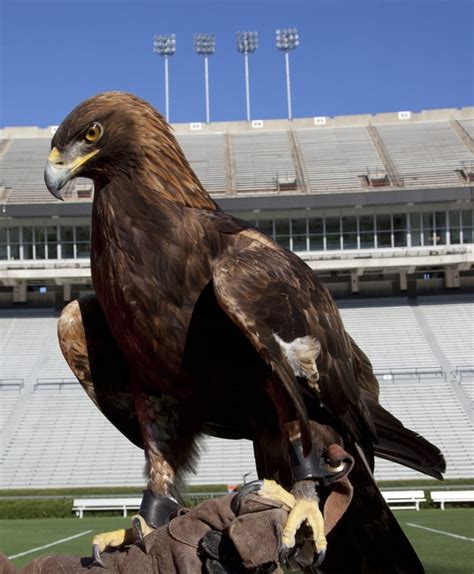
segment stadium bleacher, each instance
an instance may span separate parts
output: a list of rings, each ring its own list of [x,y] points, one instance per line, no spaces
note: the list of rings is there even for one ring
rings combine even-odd
[[[0,350],[1,379],[21,379],[28,381],[35,368],[41,368],[46,356],[50,355],[47,348],[56,340],[57,319],[47,309],[24,309],[22,310],[0,310],[0,332],[2,332],[2,342]]]
[[[38,338],[41,343],[29,349],[31,357],[21,365],[26,388],[13,390],[0,389],[2,408],[0,423],[4,440],[4,448],[0,462],[2,468],[0,488],[29,487],[142,484],[143,453],[126,440],[105,418],[86,395],[78,383],[61,385],[63,379],[72,380],[73,376],[60,353],[55,332],[57,318],[52,309],[18,311],[0,310],[0,320],[4,352],[1,356],[0,369],[11,366],[7,356],[17,353],[18,345],[25,344],[25,337]],[[420,364],[433,371],[441,368],[426,336],[426,325],[421,328],[411,306],[403,298],[376,299],[339,301],[341,313],[348,331],[367,353],[380,373],[381,403],[406,425],[438,445],[445,454],[448,466],[446,477],[451,478],[474,477],[474,453],[472,449],[472,421],[465,402],[460,400],[454,373],[456,364],[472,358],[472,340],[468,337],[454,337],[462,329],[469,329],[474,318],[474,297],[462,296],[456,297],[426,297],[419,301],[424,320],[445,350],[451,368],[441,376],[420,373]],[[202,444],[202,455],[195,475],[188,477],[189,483],[239,483],[245,474],[250,473],[249,478],[256,478],[251,442],[206,438]],[[397,479],[420,478],[419,473],[379,459],[375,470],[377,479]],[[463,382],[467,400],[472,399],[472,384],[468,379]],[[37,379],[56,381],[56,386],[35,386]],[[445,343],[450,337],[457,340],[455,352]]]
[[[224,134],[207,134],[203,136],[195,135],[191,135],[177,134],[177,138],[186,156],[192,165],[194,170],[201,181],[206,183],[207,188],[210,193],[226,193],[227,185],[226,172],[225,141]]]
[[[296,180],[296,175],[287,132],[283,131],[273,132],[250,134],[233,134],[231,139],[234,157],[236,188],[240,192],[274,192],[277,188],[277,178]]]
[[[469,134],[471,138],[474,138],[474,121],[473,119],[469,119],[465,118],[467,119],[458,120],[461,125],[464,129]]]
[[[399,171],[403,176],[405,186],[418,186],[421,178],[424,184],[433,186],[452,185],[456,184],[458,180],[455,170],[459,169],[463,161],[472,161],[472,153],[457,136],[448,122],[426,122],[418,125],[384,125],[377,128],[388,152]]]
[[[445,456],[447,467],[446,478],[463,478],[473,476],[474,460],[474,453],[472,449],[473,426],[469,416],[462,407],[450,383],[440,379],[432,379],[428,377],[414,382],[410,380],[394,381],[381,381],[381,387],[380,400],[387,409],[398,416],[406,426],[415,430],[439,447]],[[421,477],[418,473],[411,471],[400,466],[378,461],[376,477],[380,479],[399,479]]]
[[[330,129],[310,129],[298,130],[296,134],[308,174],[311,191],[315,192],[342,191],[361,188],[359,177],[366,174],[369,170],[375,172],[385,172],[385,167],[373,146],[366,127],[341,127]]]
[[[26,202],[31,201],[52,202],[52,197],[47,191],[41,183],[42,174],[44,170],[45,158],[49,152],[50,146],[50,142],[46,139],[12,139],[7,147],[3,157],[2,166],[2,178],[6,186],[21,193],[21,199]]]
[[[436,296],[438,297],[422,297],[419,302],[419,306],[428,325],[441,346],[449,362],[453,369],[474,367],[474,326],[472,308],[472,296],[459,297],[454,300],[450,297]]]
[[[279,192],[278,178],[301,179],[297,189],[317,193],[364,191],[364,177],[370,173],[389,173],[394,165],[400,175],[400,181],[388,181],[385,187],[421,188],[425,187],[458,186],[462,183],[457,174],[464,163],[473,164],[472,141],[473,122],[470,107],[461,110],[438,110],[411,115],[409,121],[400,121],[395,114],[384,114],[338,118],[324,118],[324,124],[315,126],[314,121],[307,119],[296,119],[292,122],[267,121],[263,129],[254,129],[249,124],[240,122],[209,125],[191,134],[193,124],[178,124],[174,126],[177,138],[195,171],[208,191],[217,196],[238,194]],[[42,173],[50,145],[51,131],[37,128],[6,128],[0,131],[3,147],[0,151],[3,164],[2,185],[10,191],[5,203],[51,203],[56,200],[45,189]],[[65,196],[78,201],[74,187],[80,187],[86,180],[80,179],[65,190]],[[454,120],[467,137],[461,138],[453,126]],[[374,140],[374,129],[384,151]]]
[[[369,302],[365,300],[354,302],[339,302],[342,317],[347,330],[356,340],[372,360],[375,371],[401,370],[432,369],[437,370],[440,366],[432,350],[423,335],[410,306],[403,299],[375,300]]]

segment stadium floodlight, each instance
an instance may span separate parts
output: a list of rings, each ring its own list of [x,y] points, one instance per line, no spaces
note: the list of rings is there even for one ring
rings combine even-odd
[[[298,31],[294,28],[290,28],[286,29],[276,29],[276,43],[277,49],[285,52],[286,72],[287,95],[288,107],[288,119],[291,120],[292,118],[291,94],[290,77],[289,52],[299,46],[300,40]]]
[[[176,53],[176,34],[160,34],[154,36],[154,52],[163,57],[164,58],[165,80],[165,114],[167,122],[169,122],[169,89],[168,66],[168,58]]]
[[[194,49],[197,54],[204,56],[205,80],[206,113],[206,123],[210,123],[209,87],[208,58],[211,55],[215,53],[215,34],[199,33],[194,35]]]
[[[240,32],[240,31],[236,33],[237,47],[238,52],[244,54],[245,70],[246,94],[246,100],[247,122],[250,122],[250,100],[249,77],[248,55],[254,52],[258,47],[258,34],[256,31]]]

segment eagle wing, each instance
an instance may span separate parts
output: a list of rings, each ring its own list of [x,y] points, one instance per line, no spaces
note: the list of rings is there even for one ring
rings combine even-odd
[[[111,332],[102,310],[95,296],[87,296],[68,304],[62,312],[58,324],[58,335],[60,347],[69,366],[90,398],[112,424],[134,444],[143,449],[143,442],[134,402],[128,365]]]
[[[281,382],[295,408],[300,424],[305,451],[309,451],[310,435],[308,422],[311,405],[320,404],[333,416],[336,427],[342,426],[341,432],[361,444],[370,459],[375,432],[371,419],[358,388],[353,365],[351,341],[345,331],[337,309],[326,289],[303,262],[291,253],[281,248],[257,230],[247,229],[240,234],[246,241],[241,249],[236,248],[219,259],[213,273],[214,292],[219,305],[244,333]]]

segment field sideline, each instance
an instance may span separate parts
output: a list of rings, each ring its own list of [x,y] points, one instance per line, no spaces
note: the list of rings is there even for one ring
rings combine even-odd
[[[430,509],[419,511],[398,511],[396,515],[399,522],[416,549],[426,569],[426,574],[471,574],[474,570],[474,509],[448,509],[444,511]],[[70,554],[89,555],[93,533],[129,526],[130,522],[128,518],[116,517],[102,518],[98,517],[86,518],[80,520],[76,518],[16,520],[0,520],[0,550],[8,556],[29,552],[12,560],[18,568],[37,556],[49,554]],[[34,548],[51,545],[43,549],[30,552]],[[64,542],[50,545],[58,541]]]

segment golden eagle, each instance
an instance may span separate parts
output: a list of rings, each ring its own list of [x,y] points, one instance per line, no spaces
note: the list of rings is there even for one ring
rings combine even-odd
[[[326,542],[320,509],[337,481],[349,473],[354,495],[350,507],[329,536],[325,572],[420,573],[423,568],[375,484],[372,474],[374,453],[439,478],[445,466],[438,449],[405,427],[378,404],[378,385],[369,361],[346,332],[335,304],[312,270],[300,259],[254,227],[223,212],[209,196],[191,168],[165,120],[151,105],[133,95],[111,91],[86,100],[70,113],[55,133],[45,172],[46,187],[58,198],[60,189],[74,176],[91,178],[95,185],[92,216],[91,267],[96,296],[67,305],[59,321],[60,344],[66,359],[91,398],[115,426],[133,442],[145,450],[149,479],[138,521],[133,521],[138,535],[166,521],[174,506],[175,486],[180,475],[191,468],[200,434],[253,441],[258,475],[292,490],[295,505],[282,537],[286,555],[291,552],[300,523],[310,524],[318,564],[326,553]],[[327,453],[336,444],[347,454],[334,463]],[[274,495],[275,484],[268,480],[259,485],[261,495]],[[112,538],[98,538],[95,551],[102,549]]]

